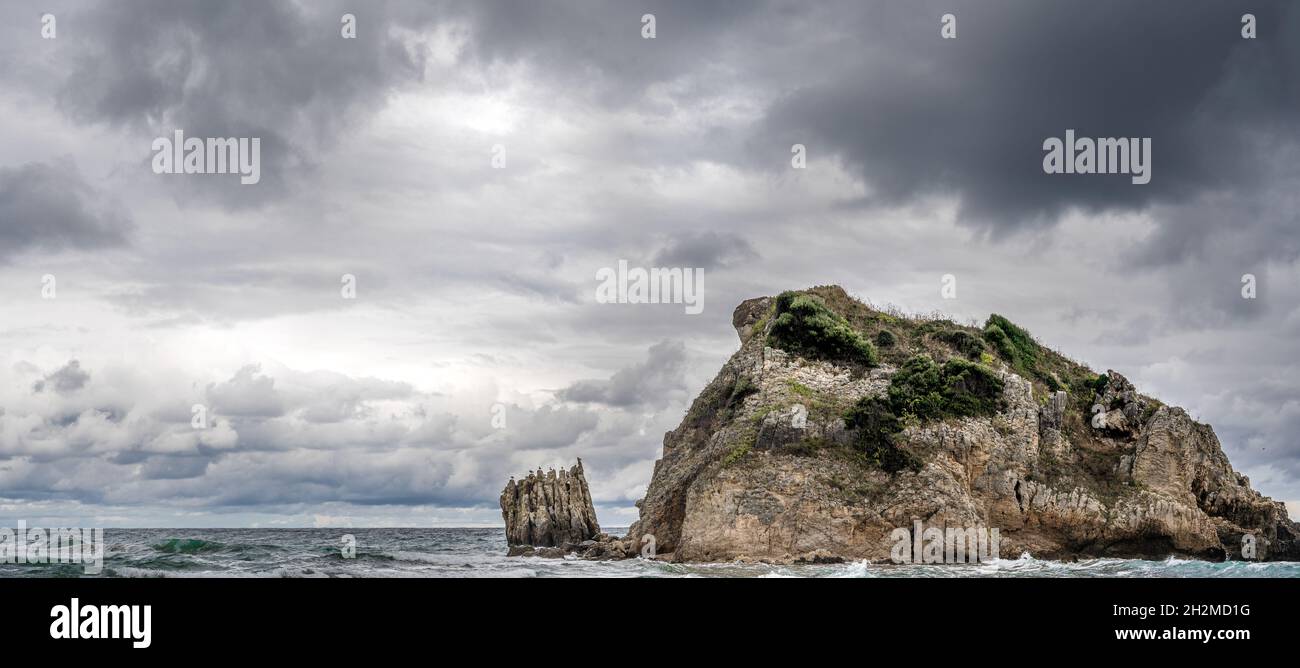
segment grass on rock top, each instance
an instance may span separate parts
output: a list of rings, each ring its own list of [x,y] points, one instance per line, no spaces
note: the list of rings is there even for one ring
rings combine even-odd
[[[868,367],[876,366],[878,362],[875,349],[843,316],[832,310],[818,295],[786,291],[777,297],[775,307],[775,317],[768,335],[769,345],[803,357],[859,364]]]
[[[913,315],[891,307],[877,308],[854,298],[838,286],[830,285],[783,293],[776,299],[771,314],[763,319],[780,320],[782,313],[792,313],[780,330],[774,321],[767,345],[812,359],[843,360],[836,352],[855,348],[858,340],[871,351],[872,365],[884,363],[900,367],[916,354],[927,354],[940,363],[956,354],[994,368],[1000,359],[1014,372],[1035,384],[1037,394],[1045,395],[1062,388],[1080,402],[1091,401],[1097,375],[1085,366],[1039,344],[1028,331],[999,314],[992,314],[982,326],[960,324],[941,314]],[[814,325],[812,334],[801,332],[794,326],[809,322]],[[835,345],[818,345],[832,339],[843,343]],[[848,325],[848,333],[837,326],[841,321]]]
[[[843,416],[855,435],[854,450],[876,465],[891,472],[919,466],[912,455],[893,446],[893,438],[910,422],[995,414],[1001,407],[1002,382],[995,370],[1000,363],[1034,385],[1034,394],[1042,403],[1056,390],[1068,391],[1070,398],[1064,429],[1074,438],[1089,439],[1087,413],[1097,393],[1106,387],[1106,377],[1038,343],[1028,331],[999,314],[991,314],[982,327],[974,323],[960,324],[941,314],[911,315],[892,307],[877,308],[851,296],[838,286],[831,285],[781,293],[756,325],[756,332],[766,331],[766,345],[809,359],[824,360],[860,368],[887,364],[897,368],[886,396],[857,401]],[[791,386],[792,394],[803,395],[806,388]]]

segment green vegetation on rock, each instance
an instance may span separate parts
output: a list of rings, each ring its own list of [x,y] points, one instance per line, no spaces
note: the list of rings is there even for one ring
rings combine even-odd
[[[981,338],[965,330],[955,329],[941,332],[935,335],[936,338],[952,346],[963,355],[972,359],[980,359],[982,355],[986,353],[987,347]]]
[[[891,409],[900,416],[912,416],[923,421],[951,417],[991,415],[1000,408],[1003,382],[992,370],[980,364],[954,357],[941,365],[925,355],[918,355],[911,358],[892,376],[888,394]]]
[[[1050,392],[1065,390],[1070,392],[1076,401],[1089,401],[1096,382],[1101,382],[1100,388],[1104,388],[1105,381],[1101,380],[1085,367],[1043,347],[1024,329],[998,314],[993,314],[988,318],[983,332],[985,340],[1018,375],[1044,386]]]
[[[817,286],[806,290],[785,292],[774,299],[753,331],[767,332],[765,344],[803,357],[859,366],[889,365],[898,368],[888,394],[879,400],[900,425],[954,417],[988,415],[997,410],[1001,402],[1001,382],[994,370],[1001,365],[1034,384],[1034,394],[1044,405],[1056,390],[1069,391],[1068,407],[1062,428],[1072,438],[1088,438],[1091,406],[1097,394],[1105,390],[1108,379],[1040,344],[1029,332],[1002,315],[993,313],[981,327],[962,324],[938,314],[910,316],[894,308],[878,309],[855,299],[836,286]],[[882,416],[872,417],[880,407],[851,406],[792,380],[787,389],[794,399],[827,418],[845,415],[844,410],[867,410],[857,418],[864,424],[891,423]],[[911,466],[886,450],[890,442],[877,432],[875,436],[855,435],[854,454],[890,468]],[[738,410],[746,394],[745,381],[739,378],[739,388],[719,387],[713,402],[722,418]]]
[[[876,366],[877,356],[871,344],[840,315],[830,309],[819,296],[804,293],[786,292],[778,296],[775,307],[776,316],[768,336],[768,345],[808,358],[855,363],[867,366]]]
[[[908,468],[919,470],[920,463],[914,456],[896,446],[894,436],[903,430],[906,421],[914,419],[922,422],[950,417],[993,415],[1002,407],[1003,382],[990,368],[956,357],[940,365],[927,355],[917,355],[907,360],[893,376],[886,397],[866,397],[858,401],[844,416],[847,426],[855,432],[855,444],[870,462],[891,473]]]
[[[745,456],[752,448],[752,443],[748,441],[744,441],[733,448],[724,458],[722,462],[724,467],[733,465]]]
[[[1041,349],[1028,332],[999,314],[991,314],[985,325],[984,337],[1017,373],[1028,379],[1039,375],[1037,369]]]
[[[897,446],[894,436],[902,431],[902,422],[892,410],[887,401],[876,397],[867,397],[862,399],[843,416],[847,426],[854,431],[854,445],[866,459],[868,463],[890,473],[895,473],[904,469],[919,470],[921,463],[915,456]]]
[[[788,386],[793,393],[802,397],[809,398],[813,398],[814,394],[811,388],[810,388],[805,385],[794,380],[787,381]]]

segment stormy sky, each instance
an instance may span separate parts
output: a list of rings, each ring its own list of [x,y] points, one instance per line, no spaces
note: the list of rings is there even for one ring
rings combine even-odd
[[[1147,392],[1214,426],[1230,459],[1265,495],[1300,502],[1300,191],[1300,4],[1258,1],[698,2],[208,2],[197,0],[75,2],[0,0],[0,382],[0,522],[121,526],[415,526],[499,524],[497,497],[507,477],[584,458],[603,526],[627,526],[668,431],[737,345],[730,312],[742,299],[831,282],[872,303],[978,322],[997,311],[1024,325],[1047,345],[1098,370],[1117,369]],[[1070,129],[1085,137],[1151,137],[1151,183],[1134,186],[1127,176],[1044,174],[1042,142]],[[179,130],[196,137],[260,137],[261,182],[242,186],[235,175],[154,174],[152,142]],[[678,304],[598,304],[596,273],[623,260],[632,266],[703,268],[704,312],[691,316]],[[1243,40],[1241,14],[1255,14],[1258,37]],[[940,16],[955,14],[957,38],[942,39]],[[957,299],[940,296],[943,275],[957,277]],[[1257,277],[1257,298],[1242,298],[1242,275]],[[806,169],[792,168],[792,144],[806,146]],[[345,13],[356,15],[356,39],[340,34]],[[654,14],[655,39],[643,39],[643,14]],[[342,276],[355,276],[355,299],[342,297]],[[206,428],[193,428],[194,405],[205,407]]]

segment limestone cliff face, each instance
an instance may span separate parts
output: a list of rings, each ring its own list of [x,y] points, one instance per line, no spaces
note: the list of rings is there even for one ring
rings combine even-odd
[[[518,482],[511,478],[499,498],[506,527],[507,543],[511,546],[562,547],[569,545],[576,545],[594,538],[601,533],[580,458],[576,465],[568,470],[529,473],[527,477]]]
[[[980,330],[934,319],[919,320],[875,311],[833,287],[805,291],[841,315],[864,340],[877,341],[881,359],[874,366],[808,358],[773,346],[772,330],[777,320],[773,298],[750,299],[736,309],[733,320],[742,345],[700,395],[679,427],[667,434],[637,521],[626,540],[653,536],[659,555],[681,561],[889,559],[892,531],[920,519],[929,527],[987,527],[1001,530],[1001,557],[1071,558],[1076,556],[1242,558],[1243,535],[1261,559],[1300,559],[1300,532],[1281,504],[1260,495],[1230,465],[1210,427],[1193,421],[1185,412],[1139,394],[1127,380],[1112,370],[1102,377],[1034,343],[1026,334],[1017,341],[1001,333],[1012,324]],[[968,358],[1001,380],[998,410],[989,414],[920,419],[905,415],[891,444],[914,465],[891,470],[861,454],[859,434],[844,421],[845,412],[861,400],[887,396],[900,366],[921,353],[931,359]]]

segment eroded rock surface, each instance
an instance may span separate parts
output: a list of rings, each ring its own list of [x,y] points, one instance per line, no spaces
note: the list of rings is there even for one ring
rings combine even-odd
[[[944,348],[955,327],[997,343],[997,336],[951,323],[882,313],[853,300],[836,286],[809,290],[839,311],[866,338],[883,340],[879,366],[868,368],[800,357],[769,345],[774,300],[762,297],[741,303],[732,318],[742,345],[698,397],[680,426],[667,434],[637,521],[620,547],[629,556],[636,554],[632,543],[652,535],[659,556],[682,561],[823,561],[890,558],[890,532],[922,519],[926,526],[999,528],[1004,559],[1027,552],[1044,559],[1088,556],[1300,559],[1300,532],[1281,504],[1259,494],[1231,466],[1211,428],[1193,421],[1186,412],[1140,394],[1125,377],[1111,370],[1103,377],[1036,344],[1027,353],[990,346],[987,350]],[[863,397],[885,397],[899,362],[914,354],[957,357],[963,354],[993,370],[1002,381],[1001,407],[995,414],[924,421],[908,420],[893,442],[919,465],[891,473],[864,461],[855,451],[843,412]],[[1242,551],[1247,539],[1255,553]]]
[[[531,472],[521,480],[510,479],[501,495],[500,502],[506,526],[507,544],[512,547],[559,548],[559,552],[544,553],[540,556],[559,556],[567,546],[580,544],[601,534],[580,458],[576,465],[568,469]]]

